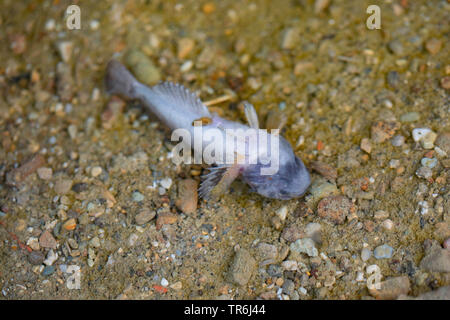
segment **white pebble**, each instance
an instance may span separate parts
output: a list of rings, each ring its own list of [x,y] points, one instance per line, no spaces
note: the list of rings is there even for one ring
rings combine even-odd
[[[166,190],[170,188],[172,183],[172,179],[170,178],[165,178],[160,181],[160,185],[165,189],[166,189]]]
[[[389,166],[391,168],[397,168],[399,166],[400,162],[400,160],[396,159],[392,159],[391,161],[390,159]]]
[[[98,29],[100,24],[98,20],[93,20],[90,22],[90,26],[91,30],[96,30]]]
[[[102,172],[102,168],[98,166],[96,166],[91,169],[91,173],[92,177],[96,177],[100,175]]]
[[[283,221],[285,220],[287,216],[288,210],[287,206],[284,206],[280,208],[276,211],[276,215],[281,219],[279,220]]]
[[[304,295],[308,294],[307,293],[307,291],[304,287],[300,287],[298,290],[298,292]]]
[[[46,21],[45,26],[45,30],[49,31],[53,31],[55,28],[55,21],[54,19],[50,19]]]
[[[384,227],[387,230],[392,230],[392,229],[394,226],[394,224],[392,220],[388,219],[387,219],[382,222],[383,229]]]
[[[428,133],[432,132],[431,129],[427,128],[416,128],[412,130],[413,141],[418,142],[424,138]]]
[[[168,280],[164,278],[162,278],[161,283],[161,284],[163,287],[167,287],[169,284]]]

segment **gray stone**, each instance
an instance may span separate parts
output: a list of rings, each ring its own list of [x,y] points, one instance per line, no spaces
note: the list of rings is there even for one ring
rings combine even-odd
[[[370,260],[368,259],[370,258],[372,254],[371,250],[367,248],[363,248],[361,252],[361,259],[364,261]]]
[[[392,257],[394,250],[393,248],[388,245],[384,244],[377,247],[374,251],[374,255],[376,259],[388,259]]]
[[[145,197],[144,196],[144,195],[137,191],[134,191],[132,195],[133,201],[138,202],[139,202],[143,201]]]
[[[251,277],[256,271],[257,267],[256,261],[248,251],[244,249],[240,249],[235,255],[229,271],[229,280],[238,285],[243,286],[247,284]]]
[[[150,221],[156,216],[156,212],[153,210],[148,209],[150,208],[142,208],[139,213],[135,216],[135,220],[136,224],[141,225],[142,225]]]
[[[318,256],[318,251],[316,247],[315,249],[315,244],[313,240],[310,238],[302,238],[304,239],[299,239],[290,245],[291,252],[292,251],[299,253],[304,253],[311,257],[315,257]]]
[[[422,260],[420,264],[420,267],[428,271],[435,272],[450,272],[450,250],[441,248],[436,246],[433,246]]]

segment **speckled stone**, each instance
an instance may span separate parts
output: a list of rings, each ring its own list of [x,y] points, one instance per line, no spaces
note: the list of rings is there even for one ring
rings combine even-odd
[[[385,245],[381,245],[375,248],[374,253],[374,257],[377,259],[387,259],[391,258],[394,252],[394,249],[388,245],[384,244]]]

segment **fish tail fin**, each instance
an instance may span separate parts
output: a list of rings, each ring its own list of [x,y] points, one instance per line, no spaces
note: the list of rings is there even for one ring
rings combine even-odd
[[[127,99],[136,99],[136,93],[135,86],[139,83],[134,77],[126,68],[125,66],[116,60],[111,60],[108,64],[106,70],[105,78],[104,79],[106,90],[109,94],[119,95]]]

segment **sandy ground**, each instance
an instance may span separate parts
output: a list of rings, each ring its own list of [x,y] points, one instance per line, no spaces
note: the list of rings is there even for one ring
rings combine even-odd
[[[450,133],[449,112],[450,63],[449,48],[450,4],[446,1],[345,1],[341,0],[251,1],[73,1],[81,10],[81,30],[69,30],[64,16],[70,1],[2,1],[0,6],[0,167],[0,286],[2,299],[256,299],[395,299],[429,294],[450,299],[449,200]],[[217,202],[197,199],[196,186],[207,167],[172,164],[170,133],[137,102],[128,102],[106,95],[103,86],[104,68],[112,57],[124,62],[140,80],[150,85],[164,79],[184,84],[211,105],[210,109],[228,119],[245,122],[241,100],[253,102],[265,127],[283,126],[282,133],[310,170],[313,183],[304,198],[285,201],[264,199],[239,180]],[[369,30],[366,25],[368,5],[377,3],[381,10],[381,29]],[[378,291],[367,288],[382,281]]]

